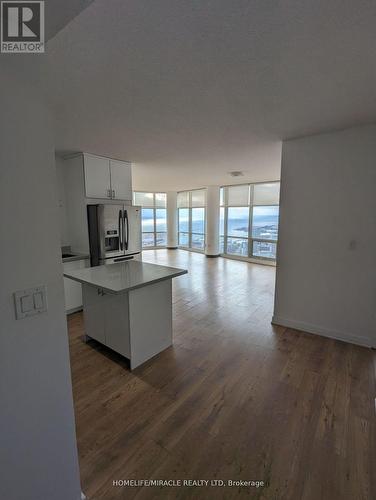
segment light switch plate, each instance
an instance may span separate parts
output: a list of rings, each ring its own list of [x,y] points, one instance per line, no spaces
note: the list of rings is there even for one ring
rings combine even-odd
[[[29,295],[24,295],[20,297],[21,305],[21,312],[25,314],[26,313],[31,312],[34,308],[34,304],[32,299],[32,295],[28,294]]]
[[[46,286],[42,285],[34,288],[29,289],[21,290],[14,292],[15,307],[16,313],[16,319],[21,319],[47,311],[47,293]]]

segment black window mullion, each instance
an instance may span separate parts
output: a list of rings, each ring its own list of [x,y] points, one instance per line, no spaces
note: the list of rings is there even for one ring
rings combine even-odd
[[[205,252],[206,244],[206,212],[206,206],[203,207],[204,211],[204,227],[203,231],[204,241],[203,251]],[[207,204],[207,197],[205,197],[205,200]]]
[[[188,196],[188,207],[189,205],[188,212],[188,248],[192,249],[192,193],[193,192],[189,191]]]
[[[155,193],[153,193],[153,221],[154,239],[154,247],[156,247],[156,206],[155,197]]]
[[[153,213],[153,224],[154,240],[154,247],[156,247],[156,209],[154,204]]]
[[[252,237],[253,229],[253,205],[254,193],[253,184],[249,184],[249,224],[248,245],[248,257],[252,257],[253,255],[253,235]]]
[[[189,213],[188,230],[188,248],[192,248],[192,208],[190,205],[189,209]],[[189,203],[191,206],[191,199]]]
[[[224,254],[227,254],[227,247],[228,229],[228,207],[226,204],[224,207]]]

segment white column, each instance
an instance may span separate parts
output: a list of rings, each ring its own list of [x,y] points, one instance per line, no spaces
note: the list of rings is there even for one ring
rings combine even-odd
[[[177,233],[177,192],[168,191],[167,194],[167,248],[174,249],[178,248]]]
[[[220,206],[220,186],[207,186],[206,203],[206,232],[205,255],[212,257],[217,257],[219,254],[219,228]]]

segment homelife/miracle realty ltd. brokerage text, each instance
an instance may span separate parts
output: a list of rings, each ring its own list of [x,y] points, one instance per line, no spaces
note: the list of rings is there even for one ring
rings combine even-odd
[[[261,488],[266,486],[266,482],[261,480],[230,480],[212,479],[210,480],[202,479],[142,479],[136,480],[124,479],[114,480],[112,483],[114,487],[181,487],[233,487],[240,488],[238,487],[251,488]]]

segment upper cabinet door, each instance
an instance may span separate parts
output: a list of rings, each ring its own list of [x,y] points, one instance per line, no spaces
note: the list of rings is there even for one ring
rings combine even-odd
[[[114,160],[110,160],[111,183],[112,195],[112,199],[125,200],[132,200],[132,186],[131,167],[131,163]]]
[[[101,198],[99,199],[111,198],[110,160],[109,159],[85,154],[84,159],[85,185],[85,194],[87,198]]]

